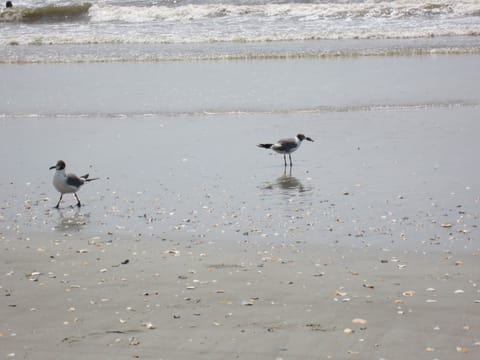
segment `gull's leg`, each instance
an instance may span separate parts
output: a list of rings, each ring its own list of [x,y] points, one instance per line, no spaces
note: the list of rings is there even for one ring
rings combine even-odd
[[[55,207],[56,208],[58,209],[63,196],[63,194],[61,194],[58,202]]]
[[[74,195],[77,200],[77,206],[80,207],[81,207],[81,204],[79,199],[76,193],[74,193]]]

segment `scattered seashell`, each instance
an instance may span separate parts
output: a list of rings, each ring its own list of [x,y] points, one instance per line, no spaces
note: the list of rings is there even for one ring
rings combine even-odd
[[[428,352],[432,352],[436,350],[435,349],[431,347],[427,347],[425,350]]]
[[[135,337],[130,337],[129,340],[129,345],[134,346],[139,345],[140,343],[140,341]]]
[[[353,325],[354,324],[361,325],[365,325],[369,322],[367,320],[359,318],[356,318],[352,320]]]
[[[464,292],[464,290],[460,289],[458,289],[454,291],[454,294],[463,294]]]
[[[174,249],[171,249],[166,251],[163,253],[168,254],[173,254],[174,256],[178,256],[180,255],[180,251],[178,251]]]
[[[350,328],[346,328],[342,331],[346,334],[349,334],[354,332],[355,331]]]
[[[463,347],[456,347],[457,352],[462,353],[468,353],[471,351],[467,348]]]
[[[147,322],[143,324],[147,329],[154,329],[157,327],[155,326],[150,322]]]
[[[442,223],[440,226],[444,228],[451,228],[452,226],[452,224],[448,223]]]
[[[247,301],[245,300],[241,302],[241,305],[246,306],[253,306],[254,304],[255,303],[251,300],[249,300]]]
[[[464,262],[459,260],[460,261],[456,261],[455,264],[457,266],[465,265],[464,264]]]
[[[80,254],[87,253],[88,253],[88,249],[81,249],[77,250],[77,253],[82,253]]]
[[[408,297],[414,296],[415,292],[413,291],[406,291],[402,293],[403,296]]]

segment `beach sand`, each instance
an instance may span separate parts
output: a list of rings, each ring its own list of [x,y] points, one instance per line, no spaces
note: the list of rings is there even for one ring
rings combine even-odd
[[[203,109],[200,101],[189,103],[186,95],[165,108],[144,96],[143,81],[128,89],[129,103],[115,102],[113,96],[97,106],[88,88],[75,105],[70,93],[56,113],[54,104],[62,100],[60,92],[32,100],[22,109],[16,93],[29,82],[21,80],[1,121],[0,148],[4,170],[0,177],[0,358],[41,359],[398,359],[475,359],[480,355],[479,228],[480,175],[476,162],[480,133],[478,92],[472,92],[479,83],[459,71],[429,85],[427,74],[409,94],[411,79],[389,88],[390,78],[368,93],[342,98],[330,92],[342,85],[333,80],[317,87],[339,101],[316,102],[314,97],[303,97],[295,108],[295,86],[287,88],[270,81],[283,96],[270,96],[266,84],[257,97],[263,101],[255,108],[255,95],[251,92],[243,105],[239,94],[229,94],[227,84],[213,90]],[[379,84],[384,73],[400,78],[407,62],[419,63],[424,69],[441,62],[444,70],[475,63],[475,57],[425,58],[351,59],[344,68],[334,61],[316,64],[337,67],[338,74],[369,62],[372,72],[379,60],[387,65],[375,79]],[[52,172],[47,169],[61,158],[67,161],[67,170],[101,178],[79,191],[82,208],[74,208],[74,196],[65,195],[60,210],[52,209],[59,197],[51,185]],[[254,145],[303,132],[314,139],[293,155],[294,169],[284,171],[282,157]],[[133,64],[73,64],[68,73],[75,81],[84,82],[84,71],[101,75],[100,69],[130,68]],[[9,67],[10,72],[45,76],[55,71],[48,66],[29,65],[25,67]],[[303,61],[273,62],[270,73],[262,73],[263,81],[286,64],[295,70]],[[240,65],[239,78],[257,65],[267,70],[268,61]],[[176,63],[188,73],[206,63]],[[151,71],[152,64],[137,64],[140,73]],[[465,90],[449,93],[451,81]],[[229,99],[213,100],[223,90]],[[121,101],[122,88],[115,93]],[[280,85],[290,84],[286,76]],[[315,90],[314,79],[308,85]]]
[[[223,359],[227,358],[258,359],[296,358],[307,359],[347,359],[352,358],[377,359],[477,357],[479,335],[478,253],[393,251],[327,246],[298,242],[286,244],[245,240],[237,243],[226,241],[118,238],[76,235],[70,237],[32,234],[29,238],[2,240],[2,324],[2,352],[5,357],[48,359],[142,358],[153,359]]]

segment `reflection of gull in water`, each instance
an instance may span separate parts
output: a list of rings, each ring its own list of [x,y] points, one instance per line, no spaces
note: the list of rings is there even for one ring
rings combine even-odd
[[[278,187],[284,190],[292,190],[296,189],[300,192],[304,192],[305,190],[304,186],[303,185],[298,179],[291,175],[287,175],[285,174],[276,179],[276,183]]]
[[[297,191],[300,193],[306,192],[311,190],[311,186],[304,186],[301,181],[292,175],[291,168],[288,175],[286,171],[279,177],[278,177],[274,183],[271,183],[264,187],[267,189],[273,190],[274,188],[278,188],[289,192],[293,191]]]
[[[89,215],[82,213],[77,209],[76,210],[66,211],[67,212],[61,211],[59,213],[59,223],[55,226],[55,230],[60,231],[72,231],[76,232],[80,231],[85,224],[86,226]]]

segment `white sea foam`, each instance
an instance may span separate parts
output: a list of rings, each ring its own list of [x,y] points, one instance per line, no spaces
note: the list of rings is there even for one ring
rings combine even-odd
[[[35,23],[25,22],[6,10],[0,14],[3,30],[0,34],[0,46],[17,45],[76,45],[177,44],[208,44],[217,43],[234,44],[241,48],[244,44],[300,41],[370,39],[383,40],[426,39],[447,37],[480,39],[480,0],[418,0],[379,1],[361,0],[350,2],[339,0],[302,2],[278,3],[260,0],[208,0],[183,1],[179,4],[165,0],[106,0],[93,4],[83,17],[55,17],[54,11],[47,11],[52,5],[75,9],[80,5],[75,5],[69,0],[35,0],[35,12],[46,16],[35,17]],[[197,56],[206,58],[219,56],[198,50]],[[11,61],[5,54],[15,52],[11,49],[0,55],[0,61]],[[254,56],[269,55],[262,48]],[[454,48],[465,49],[459,42]],[[479,39],[471,50],[478,49]],[[445,49],[453,48],[450,43]],[[20,2],[17,9],[23,9]],[[24,10],[16,10],[17,14]]]
[[[421,1],[401,0],[378,2],[373,1],[346,3],[342,2],[314,3],[290,3],[249,5],[215,4],[186,5],[177,7],[161,6],[122,6],[107,4],[95,4],[90,10],[90,14],[93,21],[101,22],[105,21],[146,22],[163,20],[168,21],[192,21],[200,19],[221,17],[228,18],[262,18],[270,21],[283,20],[315,21],[321,19],[349,20],[362,18],[393,19],[400,19],[420,17],[436,17],[440,16],[452,18],[470,16],[476,17],[480,15],[480,2],[476,0],[463,0],[459,1],[445,0],[440,0],[433,2],[426,0]]]

